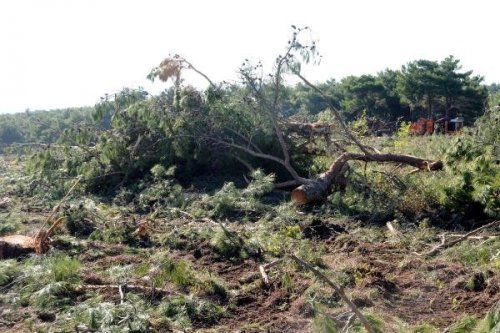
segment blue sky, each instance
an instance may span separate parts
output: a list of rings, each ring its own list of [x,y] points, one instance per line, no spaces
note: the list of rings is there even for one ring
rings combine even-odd
[[[288,1],[234,1],[79,0],[14,0],[0,2],[0,113],[74,106],[93,105],[104,93],[112,93],[124,87],[143,87],[154,93],[166,88],[164,83],[151,84],[145,78],[150,69],[170,53],[179,53],[215,80],[237,80],[236,71],[243,59],[263,60],[268,65],[283,48],[290,33],[290,25],[310,26],[319,42],[319,49],[323,57],[322,66],[308,69],[305,74],[312,80],[340,79],[348,75],[373,74],[385,68],[397,69],[406,62],[422,58],[440,60],[451,54],[460,59],[465,70],[471,70],[485,77],[487,83],[500,82],[500,47],[498,43],[498,14],[500,10],[500,1],[492,0],[459,1],[443,0],[414,0]],[[187,76],[186,81],[202,88],[204,81],[195,76]]]

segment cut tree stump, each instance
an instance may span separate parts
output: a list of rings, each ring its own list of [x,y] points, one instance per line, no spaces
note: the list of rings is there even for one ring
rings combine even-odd
[[[26,236],[20,235],[11,235],[11,236],[0,237],[0,259],[16,258],[24,256],[31,253],[35,252],[35,243],[33,237]]]
[[[15,258],[34,252],[40,254],[47,252],[50,246],[49,236],[50,236],[64,219],[63,216],[54,221],[55,215],[64,202],[68,199],[70,195],[81,180],[79,176],[76,181],[63,198],[53,209],[46,221],[47,226],[50,222],[51,224],[50,228],[46,231],[43,227],[39,229],[35,236],[31,237],[22,235],[11,235],[0,238],[0,259]]]

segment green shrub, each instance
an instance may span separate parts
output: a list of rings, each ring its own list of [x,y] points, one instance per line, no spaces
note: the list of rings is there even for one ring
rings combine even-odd
[[[173,296],[159,305],[157,311],[160,316],[164,316],[171,320],[175,326],[179,326],[183,328],[190,327],[195,322],[207,325],[212,325],[218,322],[224,314],[223,308],[209,301],[201,300],[192,297],[180,296]]]
[[[474,316],[468,315],[466,315],[459,320],[449,327],[448,332],[451,333],[468,333],[472,331],[476,326],[478,319]]]
[[[233,182],[228,182],[218,191],[212,196],[205,196],[203,199],[204,204],[210,208],[210,215],[216,217],[233,216],[236,214],[253,214],[256,212],[264,210],[265,205],[260,202],[259,198],[264,194],[273,188],[274,180],[275,179],[274,175],[265,175],[262,170],[256,170],[251,174],[252,180],[245,189],[238,189]]]
[[[0,263],[0,287],[5,285],[12,281],[14,278],[20,274],[20,268],[18,264],[15,260],[1,260]]]
[[[385,331],[385,323],[384,319],[373,313],[365,313],[364,315],[374,330],[375,333],[384,333]],[[367,332],[363,325],[361,323],[357,322],[354,326],[354,332],[365,333]]]
[[[116,304],[108,302],[103,302],[95,304],[91,301],[77,305],[71,312],[75,323],[73,327],[78,326],[83,330],[87,330],[103,332],[135,332],[139,333],[144,332],[150,332],[150,327],[148,310],[142,300],[127,293],[127,300],[120,304]]]
[[[500,170],[498,141],[500,137],[498,133],[498,119],[500,119],[500,108],[488,112],[476,122],[474,132],[475,133],[467,132],[455,140],[447,152],[446,158],[447,164],[452,171],[460,177],[459,183],[452,187],[448,187],[446,191],[448,199],[445,203],[450,207],[458,211],[469,211],[476,205],[481,205],[481,209],[487,214],[492,217],[500,217]]]
[[[156,164],[151,170],[151,174],[153,175],[153,179],[150,183],[146,179],[140,183],[138,187],[140,192],[137,198],[139,208],[143,211],[147,212],[156,205],[166,205],[172,207],[181,207],[184,203],[184,195],[182,187],[176,183],[174,179],[171,179],[175,172],[175,167],[171,167],[167,169],[162,165]]]
[[[234,235],[230,235],[227,231],[219,227],[214,233],[211,240],[211,244],[216,252],[220,257],[232,260],[240,260],[247,257],[247,253]]]
[[[81,264],[79,260],[62,253],[52,253],[42,257],[37,257],[27,260],[24,264],[20,278],[23,287],[21,291],[21,302],[29,302],[39,308],[57,308],[67,304],[77,295],[74,288],[81,282],[81,274],[80,270]]]
[[[410,131],[411,125],[411,124],[412,123],[403,121],[399,125],[398,129],[395,135],[394,146],[394,147],[398,153],[404,150],[408,143],[408,139],[411,133]]]
[[[96,228],[95,222],[92,220],[92,216],[88,210],[83,203],[82,203],[77,206],[72,206],[67,208],[63,213],[66,223],[66,227],[71,235],[81,237],[86,237],[90,235]]]
[[[215,296],[218,300],[225,301],[228,299],[229,295],[228,291],[224,283],[213,277],[209,273],[209,276],[205,278],[201,278],[200,280],[196,282],[196,288],[203,293],[208,296]]]
[[[174,296],[163,302],[158,306],[158,312],[160,316],[165,316],[174,323],[174,325],[182,327],[183,328],[192,326],[191,318],[194,314],[196,310],[196,306],[192,300],[184,296]]]
[[[472,332],[475,333],[495,333],[500,332],[500,302],[497,302],[481,321],[480,321]]]
[[[78,283],[80,280],[80,272],[81,262],[77,259],[64,254],[56,254],[48,258],[46,264],[48,281],[53,282],[57,282]]]
[[[153,277],[153,284],[157,287],[162,287],[166,281],[171,282],[178,286],[183,287],[187,287],[195,285],[197,281],[195,271],[193,271],[187,262],[183,261],[176,261],[172,259],[164,252],[160,252],[154,255],[153,261],[157,268],[157,273]]]
[[[313,306],[314,312],[314,316],[312,322],[312,331],[316,333],[337,333],[342,332],[337,326],[331,317],[323,311],[322,307],[317,304]]]
[[[444,254],[453,261],[459,262],[467,266],[474,267],[483,267],[481,266],[490,267],[496,269],[500,269],[500,259],[499,255],[500,251],[500,241],[496,238],[490,238],[478,245],[474,245],[474,243],[468,240],[462,242],[444,251]]]
[[[6,213],[0,214],[0,236],[11,234],[21,229],[23,222],[26,222],[26,217],[23,213],[18,211],[13,210]]]

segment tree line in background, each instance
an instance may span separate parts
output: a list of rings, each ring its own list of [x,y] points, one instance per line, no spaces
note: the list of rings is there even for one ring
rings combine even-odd
[[[365,113],[368,118],[385,121],[393,121],[397,119],[412,121],[422,117],[437,119],[443,117],[452,117],[463,116],[467,124],[472,124],[477,117],[482,114],[487,106],[488,96],[488,88],[495,93],[496,85],[489,87],[482,84],[482,77],[473,75],[472,71],[463,72],[459,60],[450,56],[441,61],[418,60],[410,62],[397,71],[387,69],[375,75],[349,76],[338,82],[330,81],[320,85],[322,89],[329,92],[331,96],[335,96],[335,103],[344,111],[344,115],[347,120],[355,120]],[[315,103],[317,96],[308,88],[302,85],[297,85],[292,95],[296,99],[305,100],[310,111],[322,110],[323,106],[319,103]]]
[[[317,86],[330,96],[334,105],[340,109],[345,120],[349,122],[365,116],[374,134],[394,131],[396,120],[413,121],[421,117],[438,119],[444,117],[449,118],[463,116],[466,124],[472,124],[484,111],[488,106],[488,96],[490,96],[489,105],[500,104],[500,85],[494,84],[487,86],[482,84],[482,77],[473,75],[472,71],[463,71],[459,60],[450,56],[441,61],[418,60],[410,62],[398,70],[387,69],[374,75],[349,76],[338,82],[332,79]],[[0,144],[39,142],[44,143],[53,142],[62,134],[63,130],[78,124],[88,123],[93,107],[83,107],[41,112],[26,112],[22,114],[0,115]],[[283,106],[287,116],[293,116],[304,121],[314,120],[323,111],[327,108],[327,103],[318,93],[303,83],[292,86],[283,87]],[[237,96],[244,87],[235,85],[225,88],[225,92]],[[174,96],[173,88],[164,93],[168,96]],[[195,91],[193,87],[185,87],[192,95]]]
[[[8,145],[16,143],[21,143],[25,144],[32,143],[39,143],[46,144],[55,142],[66,129],[86,123],[91,119],[92,107],[81,107],[77,108],[58,109],[47,111],[32,111],[26,110],[24,113],[0,115],[0,145]]]

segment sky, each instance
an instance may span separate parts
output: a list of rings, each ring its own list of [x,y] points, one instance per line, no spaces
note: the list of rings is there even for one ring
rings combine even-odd
[[[311,27],[323,59],[319,67],[306,67],[304,72],[311,81],[322,81],[332,78],[339,80],[348,75],[374,74],[386,68],[397,69],[407,62],[418,59],[441,60],[450,54],[460,59],[464,70],[471,70],[485,78],[485,83],[500,82],[500,45],[498,41],[498,14],[500,10],[500,1],[496,0],[300,0],[255,0],[249,1],[191,0],[1,0],[0,5],[0,113],[22,112],[27,109],[34,110],[94,105],[106,93],[112,94],[125,87],[136,88],[140,86],[155,94],[168,86],[161,82],[150,83],[145,76],[169,54],[180,54],[215,81],[234,81],[238,79],[237,70],[244,58],[269,64],[284,48],[291,33],[291,25]],[[203,88],[205,81],[196,75],[188,75],[185,82]]]

